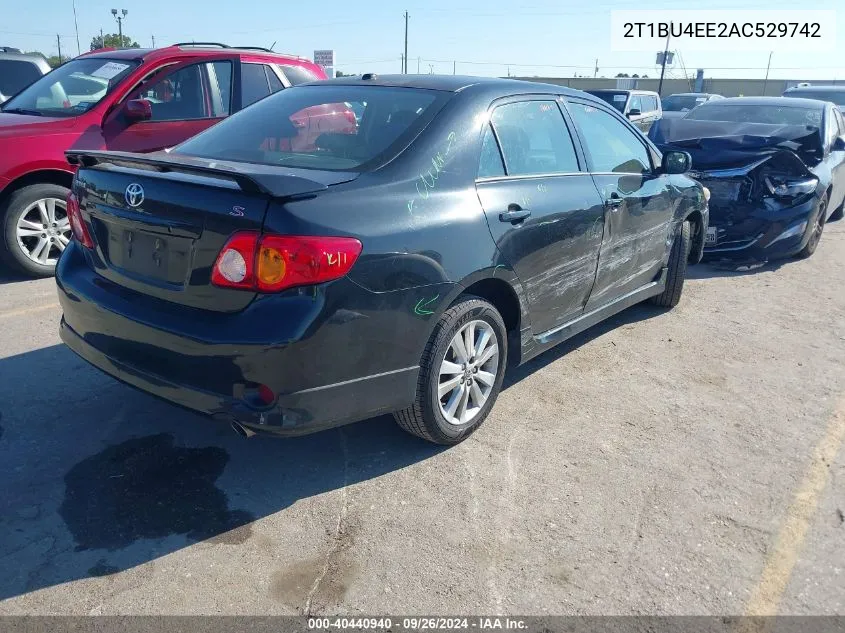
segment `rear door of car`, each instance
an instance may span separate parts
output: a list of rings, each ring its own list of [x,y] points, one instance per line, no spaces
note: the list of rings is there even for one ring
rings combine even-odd
[[[236,110],[239,104],[236,87],[240,85],[239,58],[235,55],[219,55],[165,66],[150,75],[131,91],[124,100],[107,115],[102,129],[106,148],[110,150],[145,152],[161,150],[181,143],[218,122]],[[132,122],[127,120],[123,113],[123,107],[127,100],[144,99],[151,103],[152,117],[148,121]]]
[[[607,211],[595,285],[586,306],[588,310],[606,304],[654,280],[661,271],[673,222],[675,198],[669,186],[668,177],[661,174],[646,139],[610,109],[590,101],[568,97],[566,105],[583,145],[591,174]]]
[[[588,173],[582,153],[554,95],[515,97],[495,103],[483,131],[481,156],[476,187],[492,235],[502,256],[515,271],[527,292],[534,332],[539,335],[582,313],[594,281],[604,222],[604,211],[600,197]]]

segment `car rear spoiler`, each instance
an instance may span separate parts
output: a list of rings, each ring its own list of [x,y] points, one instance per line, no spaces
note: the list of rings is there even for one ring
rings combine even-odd
[[[285,172],[283,168],[270,165],[260,165],[216,160],[197,157],[167,154],[160,152],[149,154],[142,154],[114,151],[101,151],[69,150],[64,153],[69,163],[84,168],[100,165],[111,165],[127,168],[151,171],[164,174],[177,173],[223,179],[233,182],[244,192],[267,194],[276,197],[291,197],[320,192],[329,188],[326,184]]]

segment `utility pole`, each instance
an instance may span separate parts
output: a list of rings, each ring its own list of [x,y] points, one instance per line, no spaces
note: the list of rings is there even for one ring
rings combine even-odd
[[[666,64],[668,53],[668,49],[671,36],[671,31],[667,36],[666,44],[663,55],[662,60],[661,69],[661,73],[658,88],[658,95],[662,97],[662,88],[664,77]],[[670,24],[670,30],[671,28],[671,22]]]
[[[404,50],[403,65],[403,74],[407,74],[408,46],[408,30],[409,14],[407,9],[404,14],[405,24]]]
[[[104,48],[104,35],[102,27],[100,30],[100,41],[99,39],[100,44],[100,48]]]
[[[156,46],[155,40],[155,36],[153,35],[151,36],[152,42],[152,47],[155,48]]]
[[[766,94],[766,89],[769,73],[770,67],[773,51],[771,51],[768,60],[765,79],[764,82],[763,91],[762,95],[765,96]]]
[[[417,66],[417,74],[420,74],[420,65],[421,59],[418,55]]]
[[[456,75],[456,60],[453,60],[453,75]]]
[[[61,45],[60,36],[61,35],[57,34],[57,43],[58,51],[59,63],[61,64],[63,60],[62,56]]]
[[[118,23],[119,29],[119,44],[118,48],[123,48],[122,22],[126,17],[129,12],[125,9],[121,9],[120,12],[116,9],[112,8],[111,11],[112,14],[115,18]]]
[[[596,79],[599,68],[598,63],[598,58],[596,58],[595,62],[594,75],[594,79],[595,77]]]
[[[76,34],[77,50],[79,56],[81,51],[79,39],[79,35],[77,17],[75,6],[75,0],[73,0],[72,6],[73,10],[75,29]]]

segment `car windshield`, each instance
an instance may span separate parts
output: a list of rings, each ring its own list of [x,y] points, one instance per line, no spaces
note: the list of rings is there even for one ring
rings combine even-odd
[[[615,92],[599,91],[593,92],[587,91],[591,94],[599,98],[608,103],[621,112],[624,112],[625,107],[629,93],[623,92]]]
[[[685,118],[692,120],[703,120],[788,125],[799,125],[820,128],[822,121],[822,109],[773,105],[736,105],[713,103],[706,103],[689,112]]]
[[[372,86],[315,85],[290,88],[262,100],[175,148],[172,153],[211,158],[311,169],[347,171],[366,171],[395,156],[403,146],[426,126],[450,97],[450,93],[419,89]]]
[[[662,99],[661,103],[663,111],[688,111],[701,104],[707,102],[707,97],[702,95],[673,95]]]
[[[113,60],[101,58],[83,58],[70,61],[42,77],[2,106],[3,112],[12,111],[48,116],[76,116],[88,111],[98,103],[137,66],[138,62],[130,60]]]
[[[788,97],[813,99],[832,102],[838,106],[845,106],[845,89],[841,90],[832,91],[812,91],[808,90],[794,91],[787,92],[783,96]]]

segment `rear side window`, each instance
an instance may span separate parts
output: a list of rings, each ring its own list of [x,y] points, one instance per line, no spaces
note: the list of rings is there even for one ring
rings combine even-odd
[[[277,75],[271,67],[265,65],[265,68],[269,82],[271,90],[274,93],[279,91],[283,89],[284,87],[281,81]]]
[[[258,101],[271,94],[270,88],[264,65],[251,63],[243,63],[241,66],[241,78],[242,88],[241,93],[242,107],[246,107]]]
[[[0,94],[7,96],[15,94],[35,81],[43,75],[36,65],[30,62],[21,60],[0,60]]]
[[[495,108],[492,117],[492,123],[500,143],[508,175],[527,175],[578,172],[577,159],[572,141],[557,104],[553,101],[527,101],[507,104]]]
[[[352,86],[314,85],[281,91],[226,119],[176,148],[173,153],[291,167],[346,171],[367,171],[392,158],[415,136],[424,128],[451,97],[450,93],[428,90],[379,86]]]
[[[645,107],[642,112],[654,112],[658,110],[658,102],[657,97],[653,96],[643,96],[642,100]]]
[[[316,81],[317,77],[304,67],[298,66],[284,66],[282,70],[292,85],[297,85],[309,82]]]
[[[479,162],[478,177],[485,178],[501,176],[505,176],[505,171],[504,166],[497,142],[489,125],[486,125],[482,142],[481,153]]]
[[[651,163],[647,149],[637,134],[612,115],[593,106],[575,102],[569,102],[569,109],[583,139],[592,160],[592,171],[604,173],[618,173],[645,174],[651,172]]]
[[[218,96],[214,99],[214,103],[219,103],[219,116],[228,116],[231,112],[232,78],[232,63],[227,61],[208,63],[210,83],[212,93],[216,92]]]

